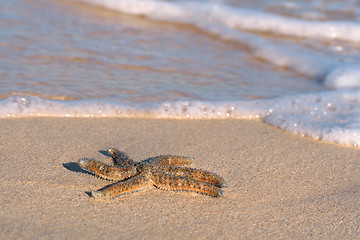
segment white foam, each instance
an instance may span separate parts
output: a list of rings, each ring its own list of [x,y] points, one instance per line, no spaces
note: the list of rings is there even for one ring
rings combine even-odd
[[[282,41],[267,39],[259,35],[238,30],[270,32],[294,37],[329,39],[339,39],[354,42],[360,42],[360,23],[345,21],[311,21],[291,18],[249,9],[240,9],[225,5],[219,2],[213,3],[206,2],[178,1],[174,2],[151,0],[81,0],[86,2],[126,13],[147,16],[148,18],[174,22],[191,24],[224,39],[239,41],[251,48],[254,56],[261,58],[277,66],[289,68],[299,73],[318,79],[324,79],[325,86],[329,89],[359,86],[360,73],[356,64],[357,56],[354,64],[346,64],[348,56],[343,57],[337,53],[323,53],[289,41]]]
[[[130,14],[143,15],[149,18],[161,20],[181,22],[182,23],[190,23],[199,27],[203,26],[205,22],[209,22],[222,25],[234,29],[240,29],[250,31],[255,31],[270,32],[287,36],[307,38],[338,39],[356,42],[360,42],[360,24],[349,21],[313,21],[298,19],[282,16],[272,14],[254,10],[236,8],[225,5],[219,2],[214,3],[201,1],[202,2],[192,1],[178,1],[174,2],[153,0],[82,0],[82,1]]]
[[[360,64],[343,64],[331,70],[327,75],[324,81],[325,86],[330,89],[345,88],[359,87],[360,85]]]
[[[272,125],[293,133],[335,143],[354,146],[360,146],[360,97],[360,89],[341,89],[326,92],[287,96],[268,100],[221,102],[182,101],[143,106],[130,106],[119,103],[113,103],[97,101],[59,101],[24,95],[16,95],[0,101],[0,117],[27,117],[40,116],[63,117],[125,117],[160,118],[201,119],[261,119]]]
[[[41,97],[22,94],[15,94],[10,97],[0,101],[0,117],[4,118],[9,117],[135,117],[158,118],[171,118],[194,119],[213,119],[236,118],[252,118],[259,117],[258,113],[260,108],[264,113],[266,104],[259,102],[249,102],[245,101],[229,102],[213,102],[185,101],[167,102],[156,104],[137,104],[127,105],[120,102],[111,102],[99,100],[95,100],[83,101],[79,100],[71,101],[63,101],[48,99]]]
[[[277,99],[272,106],[271,111],[264,117],[264,121],[270,124],[278,127],[286,131],[316,139],[347,145],[355,146],[359,146],[360,142],[360,121],[359,117],[360,111],[360,89],[354,89],[352,90],[339,90],[327,92],[290,96]]]

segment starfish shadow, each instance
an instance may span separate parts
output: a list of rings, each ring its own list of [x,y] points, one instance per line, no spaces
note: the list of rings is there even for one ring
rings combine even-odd
[[[90,197],[92,197],[92,191],[86,191],[85,193]]]
[[[72,162],[68,163],[63,163],[63,166],[67,169],[71,171],[76,172],[87,173],[87,171],[85,171],[81,168],[79,166],[77,162]]]
[[[99,154],[100,153],[108,157],[112,157],[111,156],[107,151],[103,150],[99,150]]]
[[[96,176],[96,175],[90,172],[83,170],[78,164],[78,162],[70,162],[68,163],[63,163],[63,167],[73,172],[77,172],[84,173],[89,175]],[[100,153],[108,157],[112,157],[111,156],[107,151],[103,150],[99,150]],[[87,193],[91,195],[91,192]]]
[[[82,173],[93,176],[97,177],[94,173],[84,170],[79,166],[77,162],[72,162],[68,163],[63,163],[63,167],[73,172],[77,172]]]
[[[69,170],[73,172],[77,172],[86,173],[91,175],[95,175],[91,173],[89,173],[89,172],[82,169],[78,164],[78,162],[71,162],[67,163],[63,163],[63,167],[64,167]],[[111,156],[108,152],[104,150],[100,150],[99,152],[104,155],[110,157],[111,157]]]

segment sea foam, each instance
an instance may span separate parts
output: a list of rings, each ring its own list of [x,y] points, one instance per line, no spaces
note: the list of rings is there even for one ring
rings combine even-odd
[[[100,101],[68,101],[52,100],[39,97],[20,95],[14,95],[9,98],[0,101],[0,117],[30,117],[34,116],[61,117],[131,117],[154,118],[183,119],[260,119],[267,123],[289,132],[325,141],[354,146],[360,145],[360,104],[360,89],[340,89],[338,90],[298,95],[292,95],[266,100],[221,102],[201,101],[178,101],[147,105],[127,105],[120,103]]]
[[[213,3],[201,1],[173,1],[175,2],[152,0],[80,0],[88,3],[97,5],[130,14],[142,15],[153,19],[193,24],[201,28],[206,22],[214,24],[219,24],[234,29],[238,29],[254,31],[270,32],[288,36],[308,38],[337,39],[356,42],[360,42],[360,24],[349,21],[312,21],[281,16],[254,10],[236,8],[225,5],[220,2]]]
[[[274,65],[288,68],[305,75],[319,79],[327,87],[331,89],[352,86],[360,86],[360,74],[359,70],[360,60],[357,54],[343,56],[340,50],[325,53],[288,41],[279,42],[279,40],[268,39],[251,32],[263,32],[292,37],[326,40],[341,40],[355,43],[360,42],[360,24],[352,21],[321,21],[298,19],[273,14],[251,9],[244,9],[232,7],[219,2],[183,1],[134,0],[81,0],[81,1],[119,11],[124,13],[145,16],[150,19],[166,21],[176,23],[190,24],[223,39],[238,41],[252,49],[254,56],[261,58]]]

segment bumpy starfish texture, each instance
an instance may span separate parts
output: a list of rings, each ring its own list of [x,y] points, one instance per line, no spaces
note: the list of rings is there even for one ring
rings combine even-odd
[[[102,199],[107,199],[116,197],[127,193],[131,193],[143,190],[151,186],[166,190],[185,191],[194,192],[214,197],[219,197],[223,195],[222,189],[225,185],[223,178],[213,173],[198,169],[183,167],[191,164],[193,159],[186,157],[170,155],[162,155],[150,158],[140,162],[134,161],[125,153],[114,148],[110,148],[107,152],[111,155],[114,165],[112,166],[103,163],[92,159],[80,159],[77,164],[83,169],[96,175],[104,179],[116,182],[96,191],[91,192],[91,197]]]

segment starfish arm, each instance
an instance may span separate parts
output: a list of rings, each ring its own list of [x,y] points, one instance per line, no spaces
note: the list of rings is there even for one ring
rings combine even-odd
[[[109,148],[107,151],[111,156],[113,160],[114,164],[114,165],[124,167],[128,167],[135,166],[136,164],[136,162],[134,161],[124,152],[114,148]]]
[[[127,180],[114,183],[96,191],[92,191],[91,193],[92,197],[93,197],[97,199],[109,199],[117,197],[124,194],[136,192],[146,189],[147,187],[151,185],[151,183],[149,180],[148,174],[144,173],[141,173]]]
[[[223,190],[220,188],[212,184],[206,182],[200,181],[186,177],[176,176],[165,174],[155,171],[154,171],[151,178],[154,185],[158,188],[166,190],[183,191],[187,191],[194,192],[215,197],[221,197],[223,194]]]
[[[170,155],[161,155],[149,159],[152,164],[163,166],[181,166],[188,165],[192,164],[193,160],[192,158],[182,156]]]
[[[225,187],[225,180],[221,177],[218,175],[208,171],[197,169],[184,167],[164,166],[159,166],[156,171],[159,171],[169,175],[179,176],[186,177],[205,182],[209,183],[221,188],[221,187]]]
[[[78,164],[81,168],[107,180],[111,180],[118,181],[126,179],[131,177],[137,174],[137,171],[135,167],[123,168],[122,168],[115,166],[110,166],[98,161],[91,159],[79,159]]]

